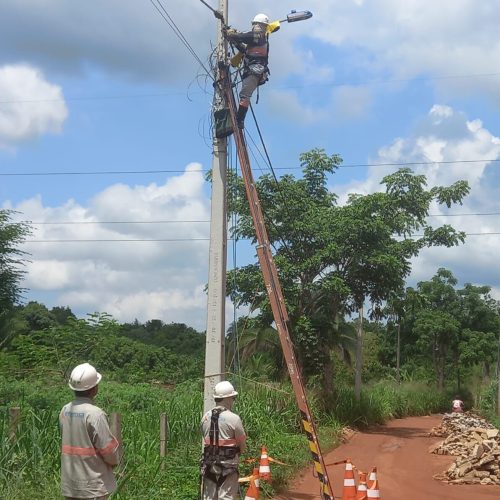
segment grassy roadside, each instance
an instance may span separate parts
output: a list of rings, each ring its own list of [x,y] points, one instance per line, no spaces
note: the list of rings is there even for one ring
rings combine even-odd
[[[125,448],[125,460],[118,470],[119,490],[114,499],[150,499],[195,500],[198,484],[198,462],[200,451],[199,421],[202,404],[201,383],[186,383],[169,390],[144,384],[130,385],[103,381],[97,403],[108,411],[121,413]],[[57,419],[58,411],[72,396],[63,383],[55,380],[49,385],[34,381],[4,381],[0,383],[0,489],[4,499],[59,499],[59,433]],[[300,421],[293,395],[288,387],[253,385],[240,383],[240,393],[235,410],[241,415],[248,435],[248,448],[247,459],[259,456],[261,445],[266,445],[271,456],[289,465],[273,467],[273,484],[264,486],[263,497],[271,495],[282,487],[299,470],[310,462],[310,455],[305,437],[300,428]],[[326,413],[317,397],[311,395],[310,404],[318,426],[322,450],[327,451],[338,445],[342,424],[364,426],[381,423],[391,418],[425,414],[441,410],[447,401],[424,386],[411,385],[399,388],[386,383],[380,383],[364,391],[360,402],[356,403],[352,389],[339,389],[330,411]],[[16,444],[12,446],[7,439],[7,407],[20,406],[23,412]],[[159,454],[159,414],[166,412],[169,420],[169,432],[167,458],[162,470]],[[252,465],[243,463],[241,474],[249,473]]]

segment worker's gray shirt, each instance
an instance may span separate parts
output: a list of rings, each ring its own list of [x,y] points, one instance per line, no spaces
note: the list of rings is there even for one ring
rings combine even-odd
[[[61,463],[61,485],[62,495],[66,497],[83,498],[93,498],[107,495],[115,491],[117,484],[111,467],[117,465],[120,458],[120,445],[110,430],[106,414],[94,404],[92,399],[76,397],[71,403],[64,406],[59,417],[62,436]]]
[[[246,442],[246,435],[240,417],[236,414],[220,406],[215,407],[223,409],[219,416],[219,446],[224,447],[238,447],[242,453],[245,450]],[[203,416],[201,424],[204,441],[204,445],[206,446],[210,444],[210,439],[209,435],[211,422],[212,410],[210,410]],[[238,465],[239,461],[239,453],[232,459],[224,459],[220,462],[230,465]]]

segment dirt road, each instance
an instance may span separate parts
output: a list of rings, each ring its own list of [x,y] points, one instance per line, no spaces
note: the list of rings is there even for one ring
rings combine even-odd
[[[500,486],[464,485],[450,485],[433,479],[433,475],[446,470],[453,461],[453,457],[428,454],[428,447],[441,439],[428,437],[429,430],[441,421],[441,415],[427,417],[413,417],[395,420],[385,425],[365,433],[357,433],[345,444],[325,455],[325,463],[329,464],[349,457],[360,470],[369,471],[373,466],[377,466],[381,500],[487,500],[500,499]],[[295,479],[288,490],[274,500],[320,500],[318,480],[312,476],[310,468]],[[342,499],[343,465],[327,467],[330,479],[333,483],[335,499]]]

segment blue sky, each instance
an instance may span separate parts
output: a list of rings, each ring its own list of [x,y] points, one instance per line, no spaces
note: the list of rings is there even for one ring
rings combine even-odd
[[[3,0],[0,23],[0,207],[19,210],[18,218],[39,223],[25,248],[31,255],[25,285],[29,290],[26,299],[70,307],[80,315],[105,310],[121,321],[157,319],[183,322],[201,330],[205,328],[210,190],[202,172],[211,167],[210,111],[212,86],[200,76],[203,71],[148,0],[70,2],[63,0]],[[429,186],[467,179],[473,188],[463,207],[454,207],[446,218],[439,207],[432,208],[433,223],[449,223],[469,233],[500,233],[500,215],[460,215],[500,212],[499,166],[500,142],[500,42],[498,35],[500,12],[494,0],[438,0],[328,0],[264,2],[260,0],[230,2],[230,25],[247,30],[255,13],[264,12],[272,19],[283,18],[292,9],[313,11],[313,19],[286,26],[272,36],[270,54],[271,80],[261,88],[259,103],[254,106],[274,167],[299,173],[298,154],[317,146],[342,156],[346,165],[361,164],[425,162],[414,169],[428,176]],[[425,250],[415,262],[410,283],[430,278],[440,266],[450,268],[461,281],[492,285],[494,295],[500,299],[500,274],[497,263],[500,234],[471,235],[461,248]],[[216,19],[199,0],[160,0],[200,58],[206,63],[215,39]],[[381,178],[397,166],[342,168],[330,180],[330,187],[344,201],[349,193],[376,192]],[[103,240],[181,239],[159,242],[45,242],[49,240]],[[134,171],[142,174],[67,175],[72,172],[103,172]],[[236,250],[240,264],[253,253],[241,243]],[[60,172],[66,175],[5,175]],[[247,132],[256,139],[255,128],[248,122]],[[129,224],[102,224],[126,220]],[[228,320],[234,315],[228,303]]]

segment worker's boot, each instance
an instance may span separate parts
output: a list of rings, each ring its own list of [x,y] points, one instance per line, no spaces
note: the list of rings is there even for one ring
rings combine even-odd
[[[248,111],[248,107],[240,105],[238,109],[236,117],[237,121],[238,128],[243,129],[244,129],[244,122],[246,115]]]

